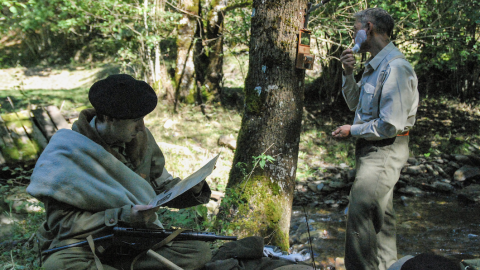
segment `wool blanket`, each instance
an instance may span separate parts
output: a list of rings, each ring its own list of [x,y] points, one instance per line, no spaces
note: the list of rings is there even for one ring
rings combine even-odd
[[[113,208],[118,208],[127,205],[146,205],[156,195],[154,190],[148,182],[126,166],[102,147],[85,136],[73,130],[61,129],[54,135],[36,163],[27,192],[42,201],[42,198],[48,197],[84,210],[95,212]]]

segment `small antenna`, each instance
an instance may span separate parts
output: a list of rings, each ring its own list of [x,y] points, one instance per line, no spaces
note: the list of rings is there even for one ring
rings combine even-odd
[[[304,206],[302,204],[302,207],[304,211],[307,227],[307,231],[309,236],[310,250],[312,259],[312,263],[314,270],[316,270],[316,265],[314,255],[312,244],[312,239],[310,233],[308,219],[307,213]]]

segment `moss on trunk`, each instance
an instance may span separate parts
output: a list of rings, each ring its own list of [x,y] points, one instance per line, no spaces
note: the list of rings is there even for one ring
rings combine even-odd
[[[290,220],[292,196],[285,196],[277,182],[270,179],[264,175],[258,175],[248,180],[247,185],[239,185],[237,191],[241,194],[236,214],[230,221],[229,229],[234,230],[240,238],[246,237],[252,235],[260,235],[266,238],[265,242],[271,244],[273,243],[278,246],[283,250],[289,249],[288,235],[284,231],[285,227],[289,228]]]

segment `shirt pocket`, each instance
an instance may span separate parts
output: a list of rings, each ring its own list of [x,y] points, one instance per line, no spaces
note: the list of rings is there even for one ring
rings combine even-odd
[[[365,83],[363,87],[363,92],[361,100],[361,109],[362,113],[371,115],[372,113],[373,106],[372,102],[375,90],[375,86],[369,83]]]

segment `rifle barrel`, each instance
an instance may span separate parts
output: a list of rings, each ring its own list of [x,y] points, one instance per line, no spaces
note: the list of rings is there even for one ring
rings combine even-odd
[[[175,230],[163,230],[145,229],[133,228],[117,227],[113,227],[115,236],[129,236],[153,238],[164,238],[173,233]],[[211,232],[184,231],[179,234],[174,240],[197,240],[206,241],[225,240],[229,240],[233,241],[237,240],[237,236],[226,236],[216,235],[215,233]]]

